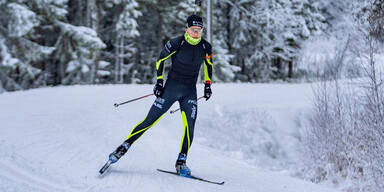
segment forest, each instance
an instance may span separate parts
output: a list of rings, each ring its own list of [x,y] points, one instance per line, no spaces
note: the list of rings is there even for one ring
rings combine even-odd
[[[67,96],[71,93],[93,95],[83,99],[90,107],[82,106],[94,114],[98,96],[110,102],[110,96],[126,88],[130,90],[152,87],[146,85],[156,83],[156,61],[167,40],[184,34],[187,16],[195,13],[202,16],[206,26],[203,30],[203,37],[211,43],[213,48],[213,93],[219,95],[205,109],[208,116],[202,119],[204,132],[228,142],[212,145],[220,149],[226,146],[238,150],[245,150],[248,156],[255,159],[266,157],[262,163],[293,161],[283,165],[294,176],[317,183],[329,183],[349,192],[384,192],[384,0],[203,0],[201,6],[197,6],[194,0],[173,1],[167,0],[0,0],[0,111],[0,124],[5,125],[5,133],[14,131],[18,138],[23,132],[6,125],[21,122],[28,122],[20,127],[30,130],[28,118],[38,118],[29,122],[41,122],[40,116],[24,114],[20,109],[30,109],[34,115],[36,108],[51,106],[44,100],[71,105],[67,114],[77,114],[83,110],[71,109],[79,103],[76,96],[61,97],[60,86],[68,86]],[[51,89],[37,89],[36,95],[31,91],[24,94],[44,101],[40,103],[26,102],[18,91],[49,87],[56,87]],[[102,122],[106,114],[99,112],[100,117],[86,118],[93,122]],[[280,136],[289,137],[288,143],[279,144]],[[294,135],[285,134],[287,126],[294,130]],[[243,130],[236,138],[228,137],[239,130]],[[74,85],[99,85],[118,84],[111,86],[69,86]],[[96,89],[104,93],[92,98]],[[44,112],[50,115],[55,109],[48,108]],[[172,66],[167,60],[165,72]],[[284,152],[281,148],[293,146]],[[295,152],[290,160],[288,153]],[[275,126],[274,120],[283,126]],[[68,125],[62,129],[74,128]],[[108,107],[104,106],[106,111],[110,112]],[[95,127],[103,123],[94,123]],[[270,131],[277,127],[277,132]]]
[[[207,16],[206,5],[208,1],[203,1],[201,7],[196,6],[193,0],[175,1],[135,0],[0,0],[0,92],[49,86],[82,84],[114,84],[129,83],[150,84],[155,81],[155,62],[166,41],[184,33],[187,16],[196,12],[206,20]],[[378,0],[373,2],[365,1],[319,0],[213,0],[212,5],[212,41],[214,56],[214,82],[261,82],[310,80],[327,71],[323,65],[325,59],[331,59],[335,56],[326,52],[344,48],[349,36],[345,34],[353,28],[360,15],[382,14],[382,2]],[[358,76],[362,74],[353,65],[347,67],[347,76]],[[373,21],[367,23],[382,25],[383,21],[382,17],[375,18],[368,16]],[[377,28],[375,37],[382,41],[383,28]],[[356,60],[351,56],[343,60]],[[321,44],[330,46],[317,46]]]

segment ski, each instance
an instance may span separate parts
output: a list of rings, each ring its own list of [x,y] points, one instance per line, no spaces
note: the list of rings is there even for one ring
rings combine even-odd
[[[211,183],[211,184],[224,185],[225,182],[224,181],[222,182],[216,182],[208,180],[198,177],[192,175],[188,175],[184,176],[185,175],[180,175],[177,173],[172,171],[168,171],[160,169],[157,169],[157,171],[165,173],[172,174],[174,175],[183,177],[193,179],[204,182]]]
[[[109,167],[112,163],[109,159],[99,171],[100,175],[102,175]]]

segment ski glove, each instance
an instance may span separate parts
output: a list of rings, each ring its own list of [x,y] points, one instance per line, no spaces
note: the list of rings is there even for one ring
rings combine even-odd
[[[160,98],[163,93],[164,88],[163,87],[163,81],[162,79],[158,79],[156,84],[153,90],[154,91],[154,95],[158,98],[159,96]]]
[[[207,101],[211,96],[212,95],[211,84],[210,83],[205,83],[204,93],[204,97],[206,98]]]

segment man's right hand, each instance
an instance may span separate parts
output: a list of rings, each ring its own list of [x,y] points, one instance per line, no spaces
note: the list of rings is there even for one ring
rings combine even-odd
[[[159,96],[160,98],[163,93],[164,88],[163,87],[163,79],[158,79],[156,84],[153,90],[154,91],[154,95],[158,98]]]

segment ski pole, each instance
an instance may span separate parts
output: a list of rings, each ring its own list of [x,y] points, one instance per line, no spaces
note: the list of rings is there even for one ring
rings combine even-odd
[[[179,108],[175,110],[171,110],[170,113],[172,114],[180,110],[180,108]],[[203,96],[200,97],[196,100],[198,101],[203,98],[205,97]]]
[[[148,97],[153,95],[155,94],[147,94],[149,95],[145,95],[131,100],[121,103],[117,104],[119,103],[115,103],[114,106],[117,107],[121,105],[122,105],[135,101]]]

